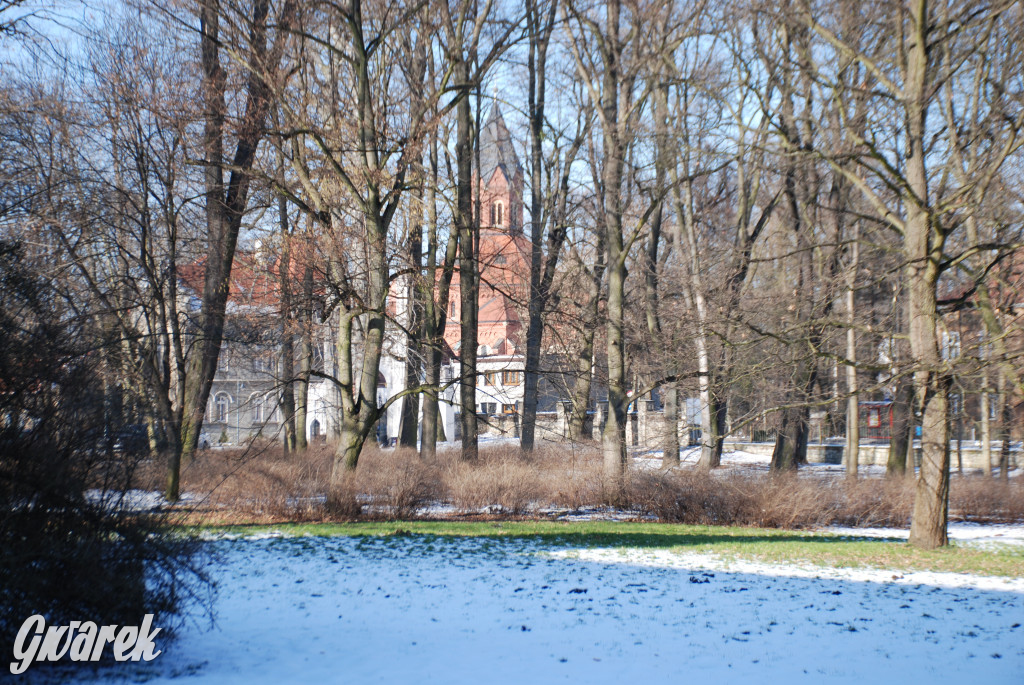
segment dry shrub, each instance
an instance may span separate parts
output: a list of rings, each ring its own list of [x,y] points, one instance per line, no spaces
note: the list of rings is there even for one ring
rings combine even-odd
[[[191,462],[184,464],[181,473],[181,491],[196,496],[195,506],[211,514],[225,513],[253,522],[285,520],[306,521],[323,519],[325,512],[325,495],[330,475],[333,451],[330,447],[322,444],[313,445],[306,452],[285,454],[280,445],[258,443],[244,448],[200,450]],[[163,468],[158,462],[139,474],[141,487],[162,490]]]
[[[476,462],[449,461],[446,469],[445,480],[450,501],[457,508],[464,512],[477,512],[481,510],[513,516],[523,515],[534,505],[538,503],[544,491],[541,474],[532,461],[524,457],[516,450],[498,448],[493,450],[481,451]]]
[[[1024,520],[1024,481],[1018,478],[1008,482],[986,477],[959,477],[952,480],[950,494],[950,517],[966,521],[989,522],[1016,522]]]
[[[393,520],[413,518],[418,510],[441,499],[443,488],[437,468],[422,461],[413,449],[382,450],[375,446],[367,446],[361,455],[355,479],[355,488],[361,501],[367,502],[362,511],[363,517]]]
[[[720,483],[706,475],[687,472],[673,472],[659,471],[633,473],[627,484],[626,497],[639,512],[657,517],[660,521],[704,525],[724,525],[735,521],[740,500],[722,488]]]
[[[686,472],[650,472],[634,475],[627,494],[637,508],[664,521],[701,525],[733,525],[778,528],[801,528],[827,525],[878,526],[905,525],[909,518],[913,491],[902,481],[862,481],[850,483],[843,481],[800,477],[796,474],[706,474]]]
[[[600,451],[592,447],[582,447],[576,446],[571,452],[561,447],[547,447],[536,450],[531,456],[531,462],[538,471],[543,489],[542,498],[549,506],[574,510],[579,510],[597,506],[603,503],[603,486],[602,459]]]
[[[325,512],[333,521],[358,521],[363,515],[363,506],[360,502],[359,493],[353,482],[349,481],[343,485],[329,490],[326,497],[325,506]]]
[[[844,479],[836,482],[835,486],[841,494],[838,507],[826,524],[860,527],[901,527],[909,525],[913,507],[914,493],[914,484],[903,477],[879,479],[861,479],[851,482]]]
[[[543,446],[527,456],[512,445],[484,446],[476,463],[462,462],[457,450],[441,451],[434,462],[423,462],[413,450],[385,450],[367,444],[353,480],[327,497],[334,447],[320,443],[303,454],[284,454],[278,444],[202,451],[182,471],[182,490],[199,496],[202,513],[218,520],[257,522],[414,518],[432,504],[449,503],[462,513],[525,516],[543,508],[582,510],[604,504],[602,456],[595,447]],[[722,470],[707,475],[691,470],[630,472],[623,508],[664,521],[704,525],[731,525],[790,528],[832,525],[863,526],[905,526],[910,521],[915,485],[904,478],[852,480],[819,476],[810,469],[788,475]],[[1024,519],[1024,479],[1004,483],[990,478],[971,476],[953,479],[950,500],[951,519],[980,521],[1015,521]],[[163,466],[154,462],[136,474],[137,487],[160,490],[164,477]]]

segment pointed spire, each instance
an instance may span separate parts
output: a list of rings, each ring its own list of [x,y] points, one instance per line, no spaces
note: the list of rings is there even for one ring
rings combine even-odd
[[[521,171],[521,166],[513,145],[511,135],[506,125],[500,110],[499,104],[495,101],[481,132],[480,149],[481,162],[480,177],[485,182],[490,179],[496,168],[501,167],[506,177],[511,180],[517,172]]]

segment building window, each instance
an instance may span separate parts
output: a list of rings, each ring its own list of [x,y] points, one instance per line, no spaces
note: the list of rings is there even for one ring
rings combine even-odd
[[[494,264],[498,265],[502,265],[506,264],[507,260],[507,258],[503,255],[497,255],[494,260]]]
[[[221,423],[227,423],[230,403],[230,396],[226,393],[218,393],[215,398],[215,421]]]
[[[867,421],[867,426],[870,428],[876,428],[881,426],[881,415],[879,409],[875,408],[870,408],[868,412]]]
[[[483,375],[484,381],[484,385],[495,386],[499,385],[499,372],[491,371],[487,372]]]
[[[491,402],[486,403],[480,403],[480,413],[486,414],[493,415],[497,413],[497,403]]]
[[[522,383],[522,371],[502,371],[502,384],[510,386],[516,386]]]
[[[321,342],[317,342],[312,345],[312,357],[311,366],[313,370],[322,371],[324,368],[325,358],[326,356],[325,351],[326,343]]]
[[[999,396],[995,393],[990,393],[988,400],[989,420],[994,421],[998,419],[999,401]]]
[[[265,400],[263,396],[255,393],[248,398],[251,406],[252,424],[262,424],[265,420]]]
[[[942,358],[947,361],[957,359],[960,355],[960,336],[959,332],[944,332],[942,336]]]
[[[513,404],[502,404],[502,413],[508,415],[517,413],[517,403]]]
[[[491,208],[491,223],[495,226],[504,226],[504,207],[502,202],[495,202]]]

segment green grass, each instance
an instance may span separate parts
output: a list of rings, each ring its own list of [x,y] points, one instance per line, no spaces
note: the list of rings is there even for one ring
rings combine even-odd
[[[551,546],[592,548],[621,547],[671,550],[714,554],[724,558],[815,565],[825,567],[863,567],[910,571],[943,571],[1014,577],[1024,577],[1024,548],[1007,546],[984,549],[954,545],[941,550],[923,551],[893,539],[851,538],[812,532],[748,528],[693,526],[669,524],[597,521],[579,522],[522,521],[518,522],[439,522],[407,521],[220,527],[203,528],[204,532],[249,535],[275,532],[295,536],[405,536],[527,538]]]

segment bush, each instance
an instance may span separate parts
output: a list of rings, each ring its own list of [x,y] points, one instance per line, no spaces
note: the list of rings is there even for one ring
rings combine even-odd
[[[951,482],[950,497],[950,518],[967,521],[988,522],[1016,522],[1024,520],[1024,479],[1018,478],[1005,482],[986,477],[954,477]]]
[[[601,453],[595,448],[546,447],[525,455],[513,446],[482,445],[477,462],[462,462],[457,450],[441,450],[433,462],[423,462],[413,450],[365,447],[353,481],[327,498],[333,455],[332,445],[314,444],[305,453],[283,453],[280,444],[262,444],[248,448],[207,450],[182,469],[182,488],[201,497],[206,523],[265,523],[290,521],[405,519],[439,514],[434,505],[449,505],[459,517],[511,517],[544,516],[547,510],[586,510],[605,504]],[[906,479],[862,478],[856,481],[816,474],[813,469],[781,474],[723,469],[709,474],[683,469],[667,471],[631,470],[627,483],[625,505],[629,513],[654,517],[661,521],[693,524],[797,528],[837,525],[860,527],[909,525],[915,486]],[[1001,483],[993,479],[972,476],[952,479],[950,503],[951,520],[1011,521],[1024,519],[1024,482]],[[155,470],[136,481],[144,488],[157,488],[163,472]]]
[[[706,474],[689,471],[649,472],[638,474],[631,480],[629,498],[641,510],[663,521],[701,525],[732,525],[777,528],[802,528],[832,525],[865,526],[904,526],[908,524],[913,502],[913,486],[903,479],[846,481],[801,477],[797,474]]]
[[[445,476],[449,497],[453,505],[464,513],[484,512],[515,516],[522,516],[534,505],[547,504],[542,499],[543,489],[541,472],[536,465],[516,451],[497,450],[493,451],[481,451],[477,462],[464,462],[457,459],[449,459]]]
[[[190,597],[197,598],[203,576],[196,565],[195,544],[168,529],[165,517],[134,511],[130,499],[123,497],[141,455],[116,438],[127,428],[114,415],[100,375],[102,357],[84,342],[96,340],[86,323],[63,311],[47,285],[33,277],[14,246],[0,243],[0,585],[5,595],[0,607],[0,641],[10,645],[22,623],[32,614],[42,614],[50,624],[66,624],[72,620],[90,620],[100,624],[139,624],[146,613],[158,614],[163,625]]]

